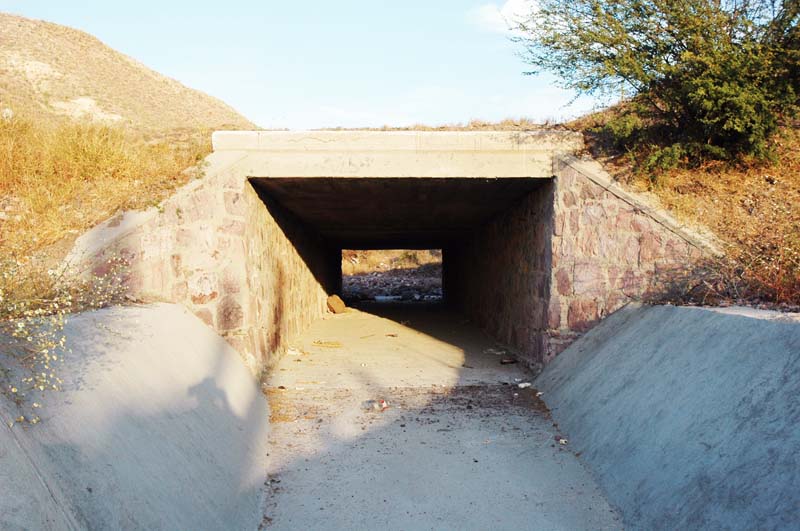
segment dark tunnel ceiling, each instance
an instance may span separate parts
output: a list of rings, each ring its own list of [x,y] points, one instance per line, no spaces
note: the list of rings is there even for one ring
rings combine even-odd
[[[531,178],[252,178],[251,182],[259,193],[272,199],[329,240],[332,245],[342,248],[362,249],[401,248],[443,248],[449,243],[462,240],[498,213],[511,207],[526,195],[548,183],[549,179]]]

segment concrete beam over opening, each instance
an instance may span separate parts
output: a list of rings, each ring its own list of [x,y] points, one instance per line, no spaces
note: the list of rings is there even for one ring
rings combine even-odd
[[[364,178],[252,178],[251,183],[260,194],[275,200],[334,246],[341,248],[370,249],[400,248],[417,249],[441,248],[468,240],[481,226],[500,213],[510,209],[530,193],[541,188],[548,180],[533,178]]]
[[[214,152],[241,152],[244,157],[238,167],[248,177],[335,177],[356,178],[361,177],[382,178],[548,178],[554,176],[553,163],[557,156],[575,152],[582,147],[581,134],[567,131],[540,130],[535,131],[221,131],[213,133],[212,141]]]

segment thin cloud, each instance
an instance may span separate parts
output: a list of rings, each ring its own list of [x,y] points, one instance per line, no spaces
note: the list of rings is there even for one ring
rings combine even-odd
[[[495,33],[512,34],[516,33],[516,28],[519,22],[529,17],[532,12],[536,10],[536,4],[535,0],[508,0],[500,6],[494,3],[489,3],[478,6],[471,9],[467,12],[467,19],[472,23],[484,30]]]

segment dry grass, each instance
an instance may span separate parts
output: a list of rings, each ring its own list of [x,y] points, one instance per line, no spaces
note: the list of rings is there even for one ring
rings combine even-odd
[[[0,256],[25,261],[52,245],[75,236],[122,209],[139,208],[155,204],[193,177],[185,169],[198,163],[210,150],[206,134],[196,134],[182,143],[145,141],[133,134],[118,128],[87,124],[40,125],[22,118],[0,121],[0,206],[2,230],[0,234]]]
[[[612,153],[595,134],[586,134],[590,149],[616,178],[639,192],[651,193],[668,209],[685,221],[706,226],[719,236],[727,246],[727,258],[716,265],[706,264],[705,269],[710,276],[716,279],[701,296],[717,302],[727,298],[759,303],[766,302],[792,306],[800,305],[800,126],[788,123],[773,140],[775,159],[771,164],[744,160],[734,164],[719,162],[708,163],[696,168],[679,168],[655,175],[637,170],[632,161],[638,154]],[[585,117],[569,125],[586,132],[603,123],[613,114],[613,110]]]
[[[15,420],[3,419],[10,423],[38,423],[37,411],[43,400],[42,393],[61,387],[56,366],[60,359],[58,352],[64,348],[63,324],[66,313],[100,307],[122,300],[125,294],[121,279],[113,272],[104,277],[87,280],[68,276],[59,265],[77,235],[120,210],[146,207],[157,203],[202,171],[184,171],[200,161],[210,150],[206,132],[153,142],[119,128],[88,124],[43,124],[16,117],[10,120],[0,120],[0,337],[4,338],[3,353],[5,360],[0,360],[0,391],[16,402],[20,410]],[[10,366],[21,367],[21,372],[10,371]]]

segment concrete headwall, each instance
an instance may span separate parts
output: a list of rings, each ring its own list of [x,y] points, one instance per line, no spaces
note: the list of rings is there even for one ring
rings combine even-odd
[[[669,306],[627,307],[610,316],[555,358],[535,382],[571,448],[592,471],[612,504],[618,506],[628,529],[798,529],[800,521],[800,316],[745,309],[717,310]]]
[[[99,275],[112,271],[108,260],[121,261],[123,281],[133,297],[182,303],[237,348],[252,371],[263,370],[296,334],[325,312],[325,296],[337,290],[340,279],[340,248],[344,240],[439,246],[445,249],[445,287],[449,296],[490,333],[519,350],[531,366],[541,367],[598,321],[627,302],[658,292],[673,274],[714,249],[709,242],[634,195],[623,191],[596,163],[565,155],[578,146],[575,134],[559,132],[336,132],[226,132],[213,135],[216,152],[207,158],[205,177],[190,183],[156,209],[118,216],[80,237],[70,259]],[[381,208],[397,200],[402,208]],[[371,237],[358,239],[361,230]],[[248,179],[258,179],[255,189]]]

